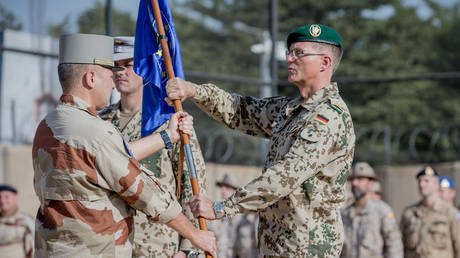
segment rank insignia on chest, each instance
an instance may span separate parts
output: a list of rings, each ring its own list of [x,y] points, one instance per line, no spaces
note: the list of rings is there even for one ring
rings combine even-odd
[[[338,101],[334,100],[330,100],[329,102],[329,106],[340,114],[344,113],[343,112],[343,108]]]
[[[322,115],[318,114],[315,118],[315,120],[316,120],[323,124],[327,124],[329,121],[329,119]]]

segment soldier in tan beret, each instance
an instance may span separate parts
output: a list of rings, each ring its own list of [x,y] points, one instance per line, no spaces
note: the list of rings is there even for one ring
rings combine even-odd
[[[406,208],[403,213],[401,220],[401,229],[403,237],[404,249],[405,258],[456,258],[460,257],[460,225],[455,218],[457,210],[446,202],[440,198],[440,189],[438,173],[430,166],[427,166],[417,174],[418,186],[419,192],[421,196],[421,201]]]
[[[18,194],[16,189],[9,185],[0,185],[0,257],[28,258],[33,257],[34,243],[34,233],[35,223],[33,218],[29,215],[19,210],[18,203]]]
[[[352,191],[356,201],[342,210],[342,216],[345,234],[345,241],[341,256],[347,258],[363,258],[367,257],[380,258],[403,258],[403,247],[400,232],[392,209],[384,202],[374,198],[373,188],[377,180],[374,170],[368,163],[358,162],[352,167],[352,173],[349,178],[352,186]]]
[[[133,216],[136,210],[145,213],[152,220],[169,226],[191,241],[197,247],[216,255],[215,239],[213,233],[199,230],[181,213],[182,209],[175,196],[165,189],[151,171],[142,166],[138,161],[162,149],[169,143],[179,141],[179,130],[190,135],[192,128],[192,118],[184,113],[173,114],[164,136],[156,133],[128,144],[118,130],[112,124],[101,119],[96,112],[108,106],[111,92],[114,88],[113,72],[124,68],[114,66],[113,55],[113,38],[108,36],[84,34],[61,35],[58,73],[63,92],[56,109],[47,114],[38,126],[33,144],[32,152],[34,171],[34,187],[40,202],[40,208],[37,214],[37,222],[35,238],[35,257],[131,257],[133,237]]]

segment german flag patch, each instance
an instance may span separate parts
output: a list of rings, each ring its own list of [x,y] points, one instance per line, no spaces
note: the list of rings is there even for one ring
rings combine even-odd
[[[323,124],[327,124],[329,121],[329,119],[322,115],[318,114],[315,118],[315,120],[316,120]]]

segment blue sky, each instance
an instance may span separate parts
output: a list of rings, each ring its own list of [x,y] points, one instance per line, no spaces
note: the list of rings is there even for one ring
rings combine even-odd
[[[105,4],[106,0],[0,0],[0,4],[15,15],[18,20],[22,23],[24,31],[38,33],[46,33],[48,26],[62,22],[66,16],[70,16],[72,26],[70,32],[77,32],[76,20],[82,12],[94,6],[97,1]],[[113,7],[123,11],[129,12],[134,19],[137,15],[137,12],[139,0],[112,0]],[[426,17],[431,14],[430,9],[420,0],[404,0],[405,5],[412,6],[416,6],[418,12],[421,17]],[[369,12],[374,18],[376,15],[384,18],[392,15],[392,9],[383,7],[379,10]],[[436,1],[449,6],[459,0],[438,0]],[[38,13],[43,13],[39,17]]]

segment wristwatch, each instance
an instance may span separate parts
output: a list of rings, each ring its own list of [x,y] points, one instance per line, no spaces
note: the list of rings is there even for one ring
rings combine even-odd
[[[163,130],[159,132],[161,137],[163,140],[165,144],[166,149],[172,149],[173,146],[169,136],[168,135],[166,131],[167,130]]]
[[[182,250],[182,252],[184,252],[187,258],[198,258],[200,254],[199,252],[192,250]]]
[[[218,202],[214,202],[213,204],[213,208],[215,215],[216,219],[220,219],[223,218],[224,214],[224,211],[222,203]]]

